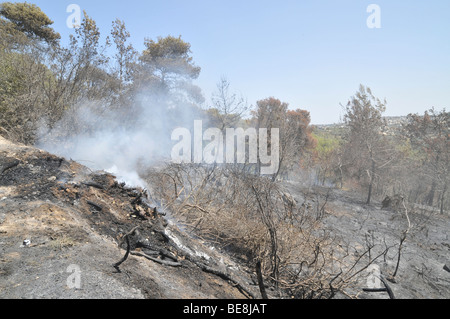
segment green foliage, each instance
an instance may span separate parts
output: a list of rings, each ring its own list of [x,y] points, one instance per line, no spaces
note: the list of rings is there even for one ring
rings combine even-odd
[[[342,142],[341,139],[338,138],[326,133],[320,132],[315,132],[312,134],[316,142],[316,147],[315,149],[319,158],[326,158],[340,147]]]
[[[50,130],[66,115],[75,114],[82,101],[90,101],[102,106],[104,112],[109,108],[122,109],[123,114],[127,114],[127,122],[139,120],[129,105],[136,105],[132,98],[144,90],[168,108],[176,118],[179,114],[174,106],[181,107],[188,106],[192,112],[199,112],[198,104],[204,101],[201,90],[191,82],[199,77],[201,69],[194,64],[189,43],[172,36],[145,41],[145,50],[139,55],[128,41],[131,35],[127,30],[124,22],[116,18],[112,25],[111,38],[107,37],[106,42],[102,43],[101,33],[95,21],[85,12],[81,26],[75,29],[68,46],[64,47],[59,43],[60,35],[51,28],[53,21],[34,4],[5,2],[0,4],[0,131],[10,139],[25,143],[33,143],[38,123],[45,123]],[[68,134],[75,134],[83,129],[71,121],[64,131]],[[115,45],[115,54],[109,57],[107,49],[111,44]]]
[[[100,42],[100,38],[101,36],[100,31],[95,21],[84,12],[84,17],[80,28],[75,28],[75,36],[71,35],[70,40],[71,38],[70,50],[77,55],[78,61],[85,65],[99,65],[107,62],[107,58],[101,55],[105,48],[101,47]]]
[[[350,129],[350,139],[357,139],[361,138],[364,139],[371,138],[378,139],[379,133],[383,125],[385,125],[383,118],[383,114],[386,110],[386,101],[382,101],[373,95],[370,88],[360,85],[359,89],[349,102],[345,108],[344,120]]]
[[[33,4],[26,3],[17,3],[5,2],[0,4],[0,17],[5,18],[0,20],[0,27],[7,31],[10,35],[15,36],[21,33],[30,38],[36,38],[47,42],[48,43],[55,43],[60,39],[60,35],[50,27],[53,23],[46,14],[42,12],[40,8]]]
[[[48,114],[48,103],[46,103],[46,92],[48,85],[54,82],[54,76],[46,66],[38,61],[28,54],[15,52],[1,51],[0,54],[0,127],[2,127],[2,132],[8,131],[8,138],[24,143],[33,143],[38,122]]]
[[[345,137],[344,156],[348,168],[348,172],[360,181],[367,180],[363,183],[367,184],[368,190],[367,204],[370,204],[375,183],[383,179],[383,175],[387,174],[389,166],[398,155],[388,139],[382,134],[382,130],[386,123],[383,118],[383,114],[386,109],[386,101],[382,101],[373,95],[370,88],[360,85],[359,89],[356,93],[350,100],[345,108],[344,120],[349,129],[349,134]]]
[[[135,98],[143,91],[160,107],[167,107],[167,117],[175,123],[184,113],[199,118],[209,118],[211,126],[222,128],[241,127],[280,128],[280,170],[275,176],[286,173],[300,165],[314,167],[321,183],[337,181],[342,187],[345,179],[368,188],[368,204],[373,190],[376,194],[396,193],[409,194],[409,200],[435,205],[438,199],[442,212],[449,204],[448,190],[450,171],[449,163],[450,135],[449,112],[430,110],[423,115],[409,115],[404,130],[405,136],[390,135],[390,130],[384,130],[386,123],[383,117],[387,103],[375,97],[369,88],[362,85],[344,108],[345,125],[316,129],[312,135],[310,112],[299,110],[289,110],[289,105],[275,98],[258,101],[250,119],[245,120],[244,116],[248,110],[247,100],[230,91],[230,83],[223,77],[207,111],[199,109],[204,100],[200,89],[192,82],[199,77],[201,70],[194,62],[190,44],[179,37],[168,36],[145,40],[143,52],[137,53],[129,42],[131,36],[122,20],[117,19],[112,23],[111,38],[103,42],[96,21],[84,12],[84,19],[71,37],[69,46],[63,47],[59,42],[60,36],[52,27],[53,21],[34,4],[15,2],[0,3],[0,133],[15,141],[31,144],[35,141],[37,129],[45,122],[48,128],[61,127],[61,134],[71,135],[90,130],[73,119],[81,102],[97,102],[90,104],[101,105],[95,110],[99,122],[111,115],[107,112],[113,108],[124,116],[123,124],[129,128],[139,121],[136,110],[141,107]],[[116,51],[110,56],[106,55],[111,44]]]
[[[125,23],[117,18],[112,25],[112,29],[111,33],[116,49],[115,59],[116,61],[116,68],[121,84],[124,82],[129,82],[132,78],[133,68],[133,64],[135,61],[137,53],[133,47],[133,45],[127,43],[131,35],[126,28]]]
[[[440,113],[433,108],[425,113],[423,116],[416,114],[410,114],[404,127],[404,131],[412,146],[416,153],[421,155],[423,165],[420,172],[424,180],[429,179],[431,187],[425,201],[430,207],[436,204],[436,198],[438,198],[441,212],[443,214],[447,199],[447,194],[450,182],[450,113],[443,109]]]
[[[193,59],[190,55],[191,51],[190,52],[191,45],[181,39],[181,36],[177,38],[172,36],[168,36],[164,38],[160,37],[159,36],[156,42],[150,39],[145,40],[145,44],[146,48],[143,53],[141,59],[142,62],[151,66],[158,72],[163,82],[166,81],[168,76],[172,75],[180,76],[191,79],[195,79],[199,76],[201,69],[193,64]]]
[[[199,88],[192,84],[192,80],[197,79],[200,73],[201,68],[195,65],[191,56],[191,45],[181,39],[181,36],[177,38],[172,36],[158,37],[157,41],[146,39],[145,44],[146,49],[143,52],[140,58],[141,65],[143,69],[141,73],[141,81],[147,84],[150,83],[157,88],[159,93],[170,94],[175,97],[180,101],[198,103],[203,103],[204,99]]]
[[[8,52],[0,54],[0,105],[1,101],[9,97],[13,97],[21,92],[23,88],[23,83],[25,79],[25,75],[17,72],[17,68],[13,67],[24,57],[17,53]]]

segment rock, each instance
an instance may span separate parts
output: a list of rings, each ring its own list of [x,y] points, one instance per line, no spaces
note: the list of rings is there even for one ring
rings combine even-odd
[[[28,247],[31,245],[31,240],[27,239],[25,240],[24,240],[22,245],[20,246],[21,248]]]
[[[443,269],[447,271],[448,272],[450,272],[450,262],[448,262],[448,263],[444,265]]]
[[[55,176],[51,176],[53,177],[48,178],[48,181],[52,182],[56,181],[57,178]]]

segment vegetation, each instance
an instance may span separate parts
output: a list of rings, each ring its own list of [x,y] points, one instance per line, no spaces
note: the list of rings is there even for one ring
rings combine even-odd
[[[60,39],[60,35],[57,33],[50,27],[53,23],[36,5],[27,3],[15,3],[5,2],[0,5],[0,16],[5,17],[1,21],[1,27],[7,32],[11,39],[16,37],[23,38],[23,35],[33,39],[44,41],[50,44],[54,43]]]
[[[369,88],[362,85],[344,108],[344,123],[337,133],[325,132],[311,126],[310,113],[306,110],[290,108],[289,104],[275,97],[270,97],[256,101],[256,106],[250,108],[244,97],[232,92],[229,80],[222,77],[210,102],[206,100],[194,82],[202,70],[193,60],[190,44],[179,37],[170,36],[146,39],[144,52],[137,52],[129,41],[130,35],[124,22],[118,19],[113,22],[110,36],[103,44],[100,30],[95,21],[85,12],[81,25],[71,37],[68,47],[61,46],[60,36],[52,27],[53,22],[34,4],[5,2],[0,5],[0,134],[16,142],[34,145],[40,132],[63,125],[60,135],[73,136],[91,129],[76,121],[75,114],[83,103],[91,103],[98,122],[107,121],[111,113],[120,114],[122,127],[132,127],[141,120],[136,110],[139,94],[144,90],[166,109],[175,123],[181,114],[197,114],[222,131],[231,127],[280,129],[279,170],[271,176],[260,176],[261,161],[230,167],[169,165],[159,170],[144,169],[143,174],[155,189],[154,196],[201,236],[244,254],[249,266],[262,269],[265,278],[269,278],[276,286],[296,298],[330,298],[346,287],[362,268],[344,259],[350,255],[348,248],[339,261],[335,257],[338,244],[326,234],[319,234],[320,219],[324,214],[326,198],[312,210],[300,207],[284,192],[277,181],[288,177],[291,172],[305,171],[313,175],[316,184],[342,188],[347,186],[362,192],[367,206],[388,196],[400,195],[406,202],[438,208],[441,214],[447,213],[450,203],[448,193],[450,174],[449,154],[450,146],[450,112],[431,109],[423,115],[412,114],[407,117],[401,130],[392,134],[383,116],[388,103],[376,97]],[[259,142],[258,147],[271,148]],[[303,267],[308,268],[307,275],[302,272]]]

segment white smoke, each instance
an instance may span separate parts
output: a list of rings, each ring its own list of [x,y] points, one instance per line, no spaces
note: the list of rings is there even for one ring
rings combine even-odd
[[[176,127],[190,127],[199,114],[195,114],[193,107],[178,105],[174,106],[174,102],[140,93],[134,99],[133,105],[114,109],[106,109],[98,102],[91,102],[83,103],[72,108],[56,126],[51,129],[42,129],[37,143],[38,147],[54,154],[79,162],[95,171],[102,170],[115,175],[120,182],[125,182],[128,186],[145,188],[146,184],[139,175],[139,171],[162,161],[169,161],[172,147],[171,132]]]

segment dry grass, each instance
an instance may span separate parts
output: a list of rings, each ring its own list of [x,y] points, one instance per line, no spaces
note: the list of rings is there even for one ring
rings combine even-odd
[[[48,243],[48,245],[51,249],[56,250],[62,250],[66,248],[70,248],[75,246],[76,245],[76,241],[73,239],[64,235],[63,235],[60,237],[54,238],[53,240]]]

